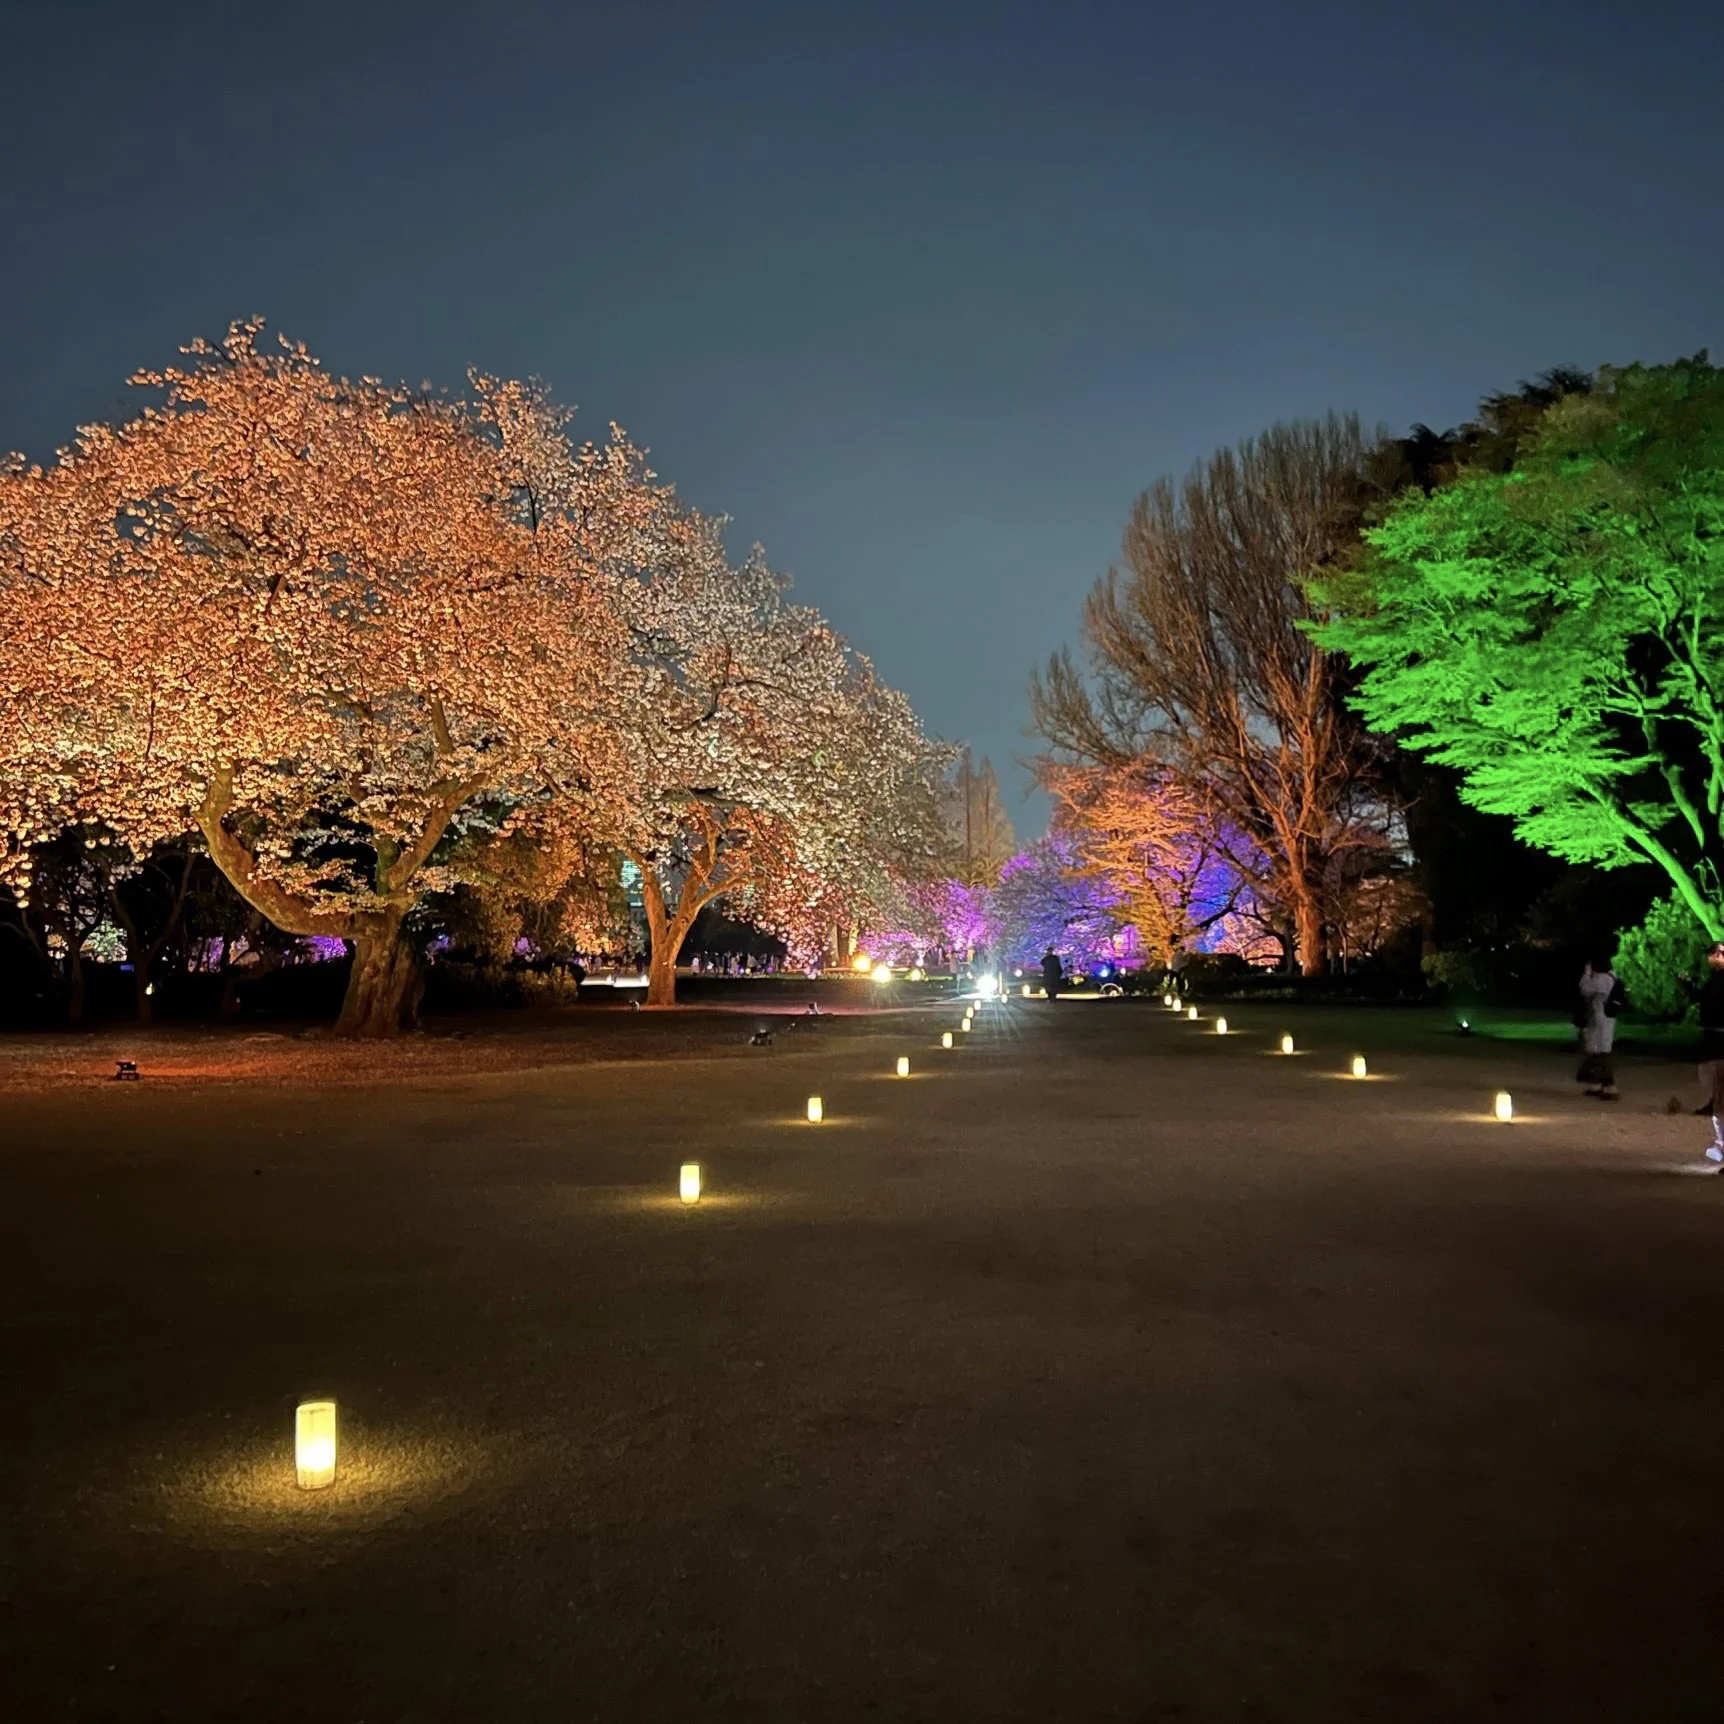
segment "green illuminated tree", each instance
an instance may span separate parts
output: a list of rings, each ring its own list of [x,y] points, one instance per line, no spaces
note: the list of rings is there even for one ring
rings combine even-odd
[[[1363,672],[1356,703],[1372,727],[1461,772],[1463,797],[1479,809],[1511,817],[1521,838],[1568,861],[1615,868],[1652,861],[1712,938],[1724,933],[1724,378],[1702,355],[1672,365],[1601,371],[1590,393],[1567,393],[1548,407],[1505,471],[1465,464],[1449,485],[1406,494],[1366,536],[1367,552],[1356,568],[1311,583],[1327,619],[1310,630],[1323,646],[1346,653]]]

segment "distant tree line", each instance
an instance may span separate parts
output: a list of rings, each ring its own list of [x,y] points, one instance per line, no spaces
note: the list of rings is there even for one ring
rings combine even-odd
[[[1428,980],[1489,986],[1518,954],[1607,955],[1617,930],[1645,982],[1724,926],[1724,377],[1701,355],[1669,365],[1555,371],[1484,401],[1476,419],[1452,431],[1367,436],[1352,417],[1280,425],[1145,491],[1132,510],[1119,564],[1098,583],[1083,611],[1081,654],[1057,653],[1032,688],[1044,780],[1074,869],[1107,881],[1156,955],[1255,945],[1312,976],[1351,962],[1420,964]],[[1642,928],[1661,881],[1667,897]]]

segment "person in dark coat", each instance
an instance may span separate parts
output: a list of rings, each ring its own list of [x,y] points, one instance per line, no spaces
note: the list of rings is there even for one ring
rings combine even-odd
[[[1056,999],[1064,980],[1063,967],[1060,958],[1050,947],[1044,955],[1041,966],[1046,997],[1051,1001]]]
[[[1708,1101],[1696,1112],[1704,1111],[1710,1115],[1713,1138],[1705,1153],[1708,1160],[1715,1165],[1724,1164],[1724,1079],[1724,941],[1714,941],[1707,951],[1708,973],[1696,994],[1700,1029],[1699,1076],[1708,1091]]]

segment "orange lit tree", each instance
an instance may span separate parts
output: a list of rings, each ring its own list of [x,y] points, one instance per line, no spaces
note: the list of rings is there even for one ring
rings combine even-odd
[[[257,323],[244,323],[218,347],[194,345],[188,365],[134,379],[153,401],[119,428],[90,427],[46,469],[11,461],[0,479],[0,866],[25,889],[33,845],[74,824],[96,826],[138,856],[195,828],[234,889],[282,931],[350,941],[355,961],[337,1029],[353,1036],[390,1034],[411,1010],[415,959],[403,928],[424,892],[444,883],[461,844],[516,829],[614,819],[626,762],[602,710],[624,658],[613,580],[664,515],[663,501],[627,444],[573,451],[531,390],[487,384],[478,407],[324,371],[301,347],[264,348]],[[542,507],[516,421],[535,427],[535,460],[557,459],[561,492]]]
[[[620,604],[631,633],[628,673],[620,683],[616,717],[628,759],[629,798],[617,843],[639,870],[651,946],[648,1005],[674,1004],[676,956],[703,907],[722,899],[734,913],[806,945],[809,918],[855,913],[897,856],[914,850],[913,791],[920,785],[931,810],[936,763],[911,709],[813,610],[786,602],[786,584],[756,552],[739,568],[727,564],[717,524],[687,515],[679,532],[662,535],[660,556],[625,584]]]

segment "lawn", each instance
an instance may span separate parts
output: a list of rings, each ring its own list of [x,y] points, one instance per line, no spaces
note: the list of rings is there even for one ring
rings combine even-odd
[[[1722,1525],[1710,1478],[1724,1400],[1711,1367],[1724,1277],[1724,1184],[1688,1176],[1704,1123],[1663,1110],[1695,1099],[1691,1072],[1649,1054],[1629,1059],[1614,1110],[1578,1098],[1566,1049],[1454,1033],[1442,1014],[1232,1007],[1226,1038],[1141,1002],[1011,1002],[943,1053],[952,1010],[835,1017],[750,1048],[746,1014],[580,1014],[375,1050],[165,1034],[130,1044],[143,1080],[108,1081],[122,1038],[0,1043],[7,1438],[0,1492],[0,1633],[9,1717],[112,1720],[711,1720],[1704,1719],[1724,1708],[1713,1586]],[[328,1492],[293,1487],[292,1408],[314,1391],[340,1402],[342,1463]],[[680,1163],[703,1166],[701,1204],[677,1201]],[[1488,1117],[1497,1090],[1514,1093],[1514,1123]]]

